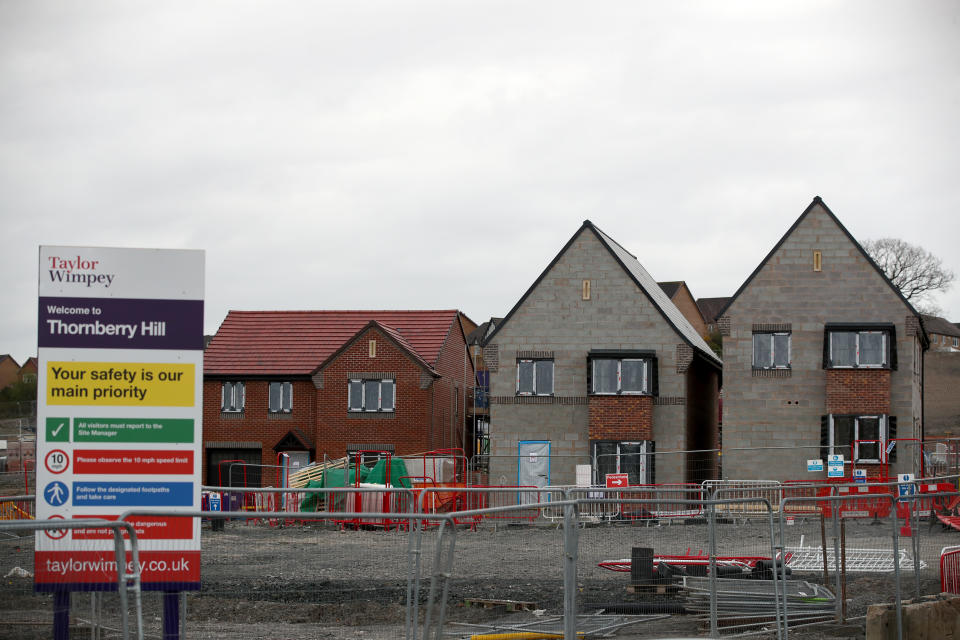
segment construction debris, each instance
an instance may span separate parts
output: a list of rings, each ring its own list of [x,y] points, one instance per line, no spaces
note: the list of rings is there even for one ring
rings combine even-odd
[[[747,630],[764,628],[776,623],[777,611],[775,587],[785,593],[788,625],[796,625],[829,620],[835,616],[836,600],[831,592],[820,585],[798,580],[783,582],[725,579],[716,581],[718,624],[720,628]],[[709,626],[711,587],[709,578],[683,577],[682,584],[687,594],[686,611],[704,616],[705,622]]]
[[[892,549],[867,549],[847,548],[845,552],[846,572],[888,573],[894,571],[894,555]],[[786,566],[796,571],[823,571],[824,565],[823,551],[821,547],[789,547],[785,548]],[[911,571],[915,570],[913,557],[904,549],[900,549],[898,555],[899,566],[902,571]],[[837,570],[834,554],[827,551],[827,569],[831,571]],[[921,559],[919,568],[924,569],[927,565]]]

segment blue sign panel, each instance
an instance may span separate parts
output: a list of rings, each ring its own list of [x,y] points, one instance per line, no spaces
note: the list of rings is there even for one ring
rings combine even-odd
[[[46,502],[52,506],[60,506],[67,502],[69,495],[69,491],[64,483],[59,481],[54,481],[46,485],[43,495]]]
[[[840,478],[844,477],[844,459],[842,455],[830,455],[828,458],[828,477],[835,477]]]
[[[189,482],[73,482],[73,505],[78,506],[115,506],[124,507],[147,506],[180,506],[189,507],[193,505],[193,483]]]

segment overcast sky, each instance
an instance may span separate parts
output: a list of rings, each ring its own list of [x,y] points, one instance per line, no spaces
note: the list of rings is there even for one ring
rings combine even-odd
[[[58,2],[0,0],[0,214],[2,218],[0,349],[21,361],[36,353],[38,245],[48,244],[206,249],[206,332],[214,333],[229,309],[459,308],[477,322],[506,313],[582,223],[588,218],[635,254],[656,280],[686,280],[696,298],[731,295],[816,195],[820,195],[858,240],[890,235],[925,246],[960,275],[960,3],[953,1],[736,2],[403,2]],[[936,300],[948,318],[960,322],[960,284]]]

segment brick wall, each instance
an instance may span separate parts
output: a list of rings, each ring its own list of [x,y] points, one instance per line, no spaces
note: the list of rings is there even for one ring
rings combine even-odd
[[[681,285],[671,300],[690,323],[700,336],[707,334],[707,328],[702,315],[696,303],[689,290],[685,285]]]
[[[231,448],[229,443],[261,443],[261,464],[275,466],[277,452],[272,448],[292,429],[297,428],[313,441],[315,459],[344,457],[347,443],[393,443],[397,455],[461,446],[467,388],[473,374],[462,331],[454,321],[435,367],[443,377],[435,380],[409,355],[376,329],[369,329],[358,337],[313,380],[307,377],[293,381],[293,411],[289,414],[268,414],[268,380],[237,377],[246,384],[245,410],[240,413],[220,413],[222,380],[205,380],[203,409],[204,473],[206,478],[207,444],[212,443],[215,448]],[[396,411],[380,413],[348,412],[348,380],[356,374],[378,374],[394,378],[396,385]],[[271,482],[276,472],[264,468],[264,483]],[[369,340],[377,340],[375,358],[369,356]]]
[[[297,428],[309,437],[313,437],[316,411],[314,386],[309,379],[290,379],[293,387],[293,402],[291,414],[272,414],[268,412],[269,379],[243,379],[245,386],[245,407],[242,413],[220,413],[222,380],[205,380],[203,386],[203,477],[206,478],[207,444],[258,441],[262,442],[261,465],[276,465],[276,452],[273,448],[291,429]],[[265,480],[275,477],[274,472],[265,469],[263,476]]]
[[[316,390],[317,419],[316,434],[318,459],[325,454],[332,458],[344,457],[348,443],[379,443],[394,444],[397,455],[422,451],[432,448],[431,417],[434,413],[432,389],[421,387],[421,373],[423,369],[403,351],[376,329],[369,329],[355,340],[336,358],[323,369],[323,386]],[[348,381],[352,376],[382,374],[395,380],[395,408],[394,412],[370,413],[348,411]],[[369,355],[369,340],[377,340],[375,358]]]
[[[924,364],[925,378],[924,405],[924,433],[926,437],[960,437],[960,384],[960,353],[943,351],[929,351],[926,355]]]
[[[442,377],[434,383],[434,402],[433,431],[436,444],[433,448],[465,448],[464,439],[464,426],[466,422],[466,405],[469,389],[473,383],[473,368],[463,333],[455,322],[451,327],[434,367]]]
[[[652,439],[653,414],[653,396],[608,396],[597,395],[589,397],[589,440],[624,440],[628,441]]]
[[[724,370],[723,477],[778,479],[813,478],[805,469],[806,458],[819,458],[821,416],[830,412],[827,396],[831,389],[837,400],[829,402],[833,409],[868,409],[871,415],[881,412],[898,417],[898,438],[915,437],[915,419],[919,412],[919,375],[915,373],[918,357],[915,317],[825,210],[815,204],[725,312],[723,347]],[[853,382],[828,384],[827,376],[838,371],[823,369],[824,325],[839,322],[860,323],[879,322],[895,324],[898,370],[854,372],[885,377],[887,399],[867,398],[859,405],[842,390]],[[781,377],[757,377],[752,368],[753,349],[752,336],[756,324],[789,324],[791,328],[791,368]],[[813,271],[813,250],[822,251],[822,271]],[[861,380],[876,392],[878,381]],[[910,457],[900,455],[898,464]]]
[[[826,413],[835,414],[855,414],[866,415],[890,413],[890,388],[891,370],[863,369],[828,369],[826,373]]]
[[[650,350],[657,356],[659,398],[646,398],[645,439],[655,440],[657,451],[682,449],[686,438],[687,374],[677,371],[678,334],[590,231],[578,234],[483,351],[491,372],[491,482],[516,482],[518,462],[518,442],[526,440],[551,441],[550,481],[554,484],[574,484],[576,464],[590,464],[591,410],[598,410],[603,397],[588,396],[587,361],[590,350]],[[518,354],[546,350],[554,355],[554,396],[524,399],[515,398]],[[657,482],[680,482],[684,480],[683,456],[676,456],[677,465],[657,464]],[[583,301],[582,280],[591,279],[591,299]],[[622,397],[611,400],[641,401],[639,397]],[[628,440],[637,440],[636,430],[631,428]],[[656,404],[656,400],[668,400],[670,404]],[[500,398],[517,401],[501,402]]]

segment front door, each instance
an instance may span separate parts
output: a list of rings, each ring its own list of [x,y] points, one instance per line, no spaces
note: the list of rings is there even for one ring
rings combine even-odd
[[[310,455],[308,451],[285,451],[286,456],[281,456],[282,466],[283,464],[282,475],[282,486],[289,486],[290,476],[294,474],[309,465],[310,461]]]
[[[545,487],[549,485],[550,477],[550,441],[520,441],[519,446],[518,473],[518,484],[523,487],[533,486],[538,487]],[[532,492],[520,492],[520,503],[537,502],[538,498],[537,494]]]

